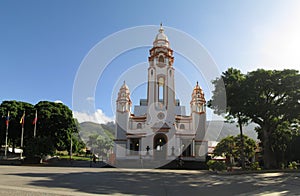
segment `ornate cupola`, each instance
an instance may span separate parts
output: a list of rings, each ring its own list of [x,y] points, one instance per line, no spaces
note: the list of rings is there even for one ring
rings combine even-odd
[[[131,105],[132,103],[130,99],[130,91],[128,87],[125,82],[125,80],[119,91],[117,101],[117,111],[120,112],[130,112]]]
[[[150,48],[150,54],[149,58],[150,66],[154,66],[157,65],[160,67],[164,67],[162,66],[167,65],[172,66],[173,64],[174,59],[173,55],[173,51],[170,47],[169,41],[167,36],[165,35],[164,30],[162,26],[162,24],[160,24],[160,26],[159,33],[157,34],[153,43],[153,46],[151,50]]]
[[[206,109],[205,111],[205,105],[206,101],[204,95],[204,93],[200,86],[198,85],[198,81],[197,83],[194,89],[193,88],[192,99],[190,103],[191,107],[191,112],[204,113],[205,113]]]
[[[161,22],[159,32],[156,37],[154,43],[153,41],[153,46],[156,47],[165,47],[169,48],[169,44],[168,37],[164,34],[164,30],[162,26],[162,24]]]

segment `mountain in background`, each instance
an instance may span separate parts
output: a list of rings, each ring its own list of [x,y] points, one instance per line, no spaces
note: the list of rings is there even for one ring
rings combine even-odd
[[[237,135],[240,133],[239,129],[236,124],[226,123],[222,121],[207,121],[207,134],[206,136],[208,141],[219,141],[224,138],[230,135]],[[115,135],[115,125],[112,121],[106,124],[99,124],[91,122],[82,122],[84,123],[80,123],[80,131],[79,133],[83,141],[87,142],[90,135],[95,135],[95,134],[104,136],[105,137],[109,137],[110,139],[114,139]],[[257,125],[253,123],[251,123],[248,125],[243,127],[243,133],[249,137],[255,140],[259,140],[257,138],[257,132],[254,130]]]
[[[90,135],[99,135],[110,138],[110,139],[114,139],[115,135],[115,124],[112,122],[110,122],[106,124],[99,124],[92,122],[81,122],[80,125],[79,134],[83,141],[86,142],[88,141]]]
[[[219,141],[224,138],[231,135],[235,136],[236,135],[240,134],[239,128],[236,123],[227,123],[223,121],[207,121],[207,140],[210,141]],[[257,137],[258,136],[256,130],[255,132],[255,127],[258,126],[258,125],[254,123],[251,123],[243,127],[243,134],[248,136],[256,141],[258,140]]]

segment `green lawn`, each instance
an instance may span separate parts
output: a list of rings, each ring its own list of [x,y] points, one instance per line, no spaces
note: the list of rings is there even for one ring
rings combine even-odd
[[[80,160],[85,161],[89,161],[92,159],[90,157],[80,156],[72,156],[72,160]],[[70,156],[68,155],[62,155],[58,157],[61,159],[70,159]]]

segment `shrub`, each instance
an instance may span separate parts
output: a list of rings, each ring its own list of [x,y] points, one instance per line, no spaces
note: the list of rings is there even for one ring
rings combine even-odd
[[[293,162],[290,162],[288,166],[289,169],[297,169],[297,164],[294,160]]]
[[[209,160],[207,163],[209,169],[215,171],[221,171],[226,170],[226,166],[224,162],[222,161]]]
[[[260,165],[259,167],[259,162],[255,162],[250,164],[250,169],[253,170],[261,170]]]

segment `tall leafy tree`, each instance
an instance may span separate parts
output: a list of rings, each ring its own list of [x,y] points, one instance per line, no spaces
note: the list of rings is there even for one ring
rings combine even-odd
[[[242,87],[243,83],[245,80],[245,75],[241,73],[241,71],[233,68],[229,68],[228,70],[222,73],[221,77],[215,79],[213,82],[215,89],[213,93],[212,99],[208,102],[208,106],[213,109],[215,114],[225,114],[225,118],[227,119],[227,122],[233,123],[237,123],[239,127],[240,131],[240,141],[241,157],[242,167],[245,168],[244,148],[243,127],[244,124],[248,123],[249,119],[244,113],[245,107],[245,101],[246,103],[244,90]],[[222,99],[226,99],[227,104],[225,108],[223,104]]]
[[[0,141],[3,145],[5,141],[5,132],[6,127],[5,122],[8,111],[10,112],[10,117],[8,135],[9,144],[14,148],[20,145],[22,124],[20,124],[20,120],[25,111],[24,134],[24,151],[26,156],[53,154],[57,150],[70,150],[71,140],[72,137],[73,149],[75,151],[79,151],[81,147],[85,147],[78,133],[78,122],[73,117],[72,112],[68,107],[61,103],[57,103],[46,101],[42,101],[34,106],[29,103],[17,101],[3,101],[0,106],[0,113],[1,117],[0,124]],[[37,132],[35,139],[33,132],[34,127],[33,122],[35,116],[35,111],[38,111]]]
[[[2,118],[1,117],[0,126],[1,133],[0,136],[0,140],[1,144],[4,144],[5,140],[6,129],[5,120],[6,117],[8,112],[10,112],[10,116],[8,134],[8,141],[11,146],[12,146],[13,150],[18,146],[19,147],[20,146],[21,134],[22,125],[20,124],[20,120],[24,112],[26,113],[24,125],[24,140],[26,140],[33,129],[31,124],[33,109],[34,108],[32,104],[24,102],[18,101],[12,100],[14,101],[3,101],[0,106],[0,114]]]
[[[245,115],[251,119],[254,122],[260,126],[257,129],[259,138],[262,142],[263,146],[263,159],[265,168],[273,168],[278,167],[279,160],[276,155],[277,150],[285,151],[286,149],[285,145],[290,141],[297,129],[291,129],[291,127],[299,125],[298,122],[300,110],[300,76],[297,70],[284,70],[280,71],[274,70],[273,71],[269,70],[258,69],[258,70],[248,73],[245,80],[243,87],[245,93],[244,95],[247,99],[245,106],[246,110],[244,110]]]
[[[72,111],[65,105],[61,103],[58,103],[46,101],[42,101],[37,104],[33,107],[38,111],[37,132],[37,138],[46,138],[50,141],[48,144],[53,146],[50,148],[44,148],[48,150],[42,154],[53,154],[55,149],[58,150],[69,150],[71,143],[71,137],[74,139],[78,138],[73,136],[79,133],[77,128],[75,119],[73,117]],[[77,142],[72,141],[75,143]]]

